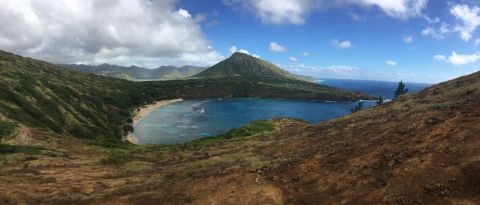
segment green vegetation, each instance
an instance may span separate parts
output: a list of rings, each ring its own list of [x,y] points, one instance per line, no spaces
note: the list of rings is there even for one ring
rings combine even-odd
[[[273,64],[258,58],[256,58],[247,54],[236,52],[229,58],[203,71],[194,77],[209,78],[220,78],[237,76],[252,77],[264,77],[284,79],[296,79],[298,80],[302,78],[281,69]]]
[[[13,135],[18,127],[18,125],[16,123],[12,122],[0,122],[0,143],[2,139],[10,136]]]
[[[132,155],[127,152],[123,151],[110,151],[107,157],[101,160],[102,165],[103,164],[118,165],[124,164],[133,160],[134,159]]]
[[[101,76],[117,78],[127,80],[135,81],[158,80],[172,80],[186,78],[197,74],[206,69],[205,67],[187,66],[178,67],[172,66],[162,66],[155,69],[149,69],[141,67],[134,66],[126,67],[114,65],[106,64],[102,64],[97,66],[89,65],[63,64],[58,66],[60,66],[71,70],[85,73],[89,73]]]
[[[127,88],[132,92],[145,94],[141,97],[148,102],[152,102],[156,99],[162,99],[182,98],[186,99],[203,98],[234,97],[253,97],[276,98],[286,98],[309,99],[345,101],[352,101],[361,98],[370,98],[367,96],[363,96],[347,91],[322,85],[294,79],[284,79],[261,77],[251,77],[247,78],[240,76],[216,78],[204,78],[184,80],[163,81],[135,83],[133,87]]]
[[[33,155],[54,155],[53,152],[43,148],[38,147],[24,146],[12,145],[0,144],[0,154],[22,153]]]
[[[355,106],[355,107],[351,109],[351,113],[354,113],[359,111],[363,109],[363,105],[364,105],[362,101],[359,101]]]
[[[51,131],[61,135],[65,135],[88,139],[94,144],[101,146],[114,148],[125,146],[117,143],[131,129],[131,114],[137,107],[160,100],[180,98],[189,99],[201,98],[240,97],[289,98],[348,101],[369,97],[339,89],[333,88],[288,77],[283,78],[273,77],[259,71],[263,75],[246,77],[242,76],[235,76],[219,78],[197,78],[182,80],[135,82],[75,72],[58,67],[49,63],[14,55],[0,50],[0,118],[44,131]],[[2,126],[0,132],[5,133],[10,132],[7,124]],[[273,70],[272,72],[288,75],[283,71]]]
[[[95,140],[91,140],[89,143],[89,145],[96,146],[104,148],[117,149],[126,149],[133,148],[135,145],[128,142],[125,142],[117,140],[112,138],[107,138],[103,137],[101,138],[96,138]]]
[[[132,100],[132,96],[125,95],[121,92],[128,84],[122,80],[108,79],[91,75],[76,73],[62,69],[48,63],[13,55],[5,52],[0,52],[0,114],[6,118],[31,127],[55,132],[61,134],[69,134],[81,138],[93,139],[102,136],[109,137],[117,139],[124,135],[123,127],[130,115],[130,111],[139,103]]]
[[[397,88],[395,92],[395,98],[399,97],[399,96],[404,94],[408,92],[408,89],[404,88],[407,86],[402,82],[404,81],[400,81],[398,84]]]
[[[275,131],[275,126],[272,120],[261,120],[259,121],[255,121],[251,122],[244,126],[240,128],[236,128],[231,130],[226,133],[217,136],[209,137],[193,141],[186,144],[191,145],[198,147],[203,147],[213,145],[219,142],[230,139],[241,140],[250,137]]]
[[[379,105],[383,104],[384,100],[385,99],[381,96],[379,97],[378,98],[376,102],[377,105]]]
[[[273,120],[262,120],[258,121],[254,121],[240,128],[237,128],[233,129],[226,133],[219,135],[218,137],[227,139],[234,138],[242,138],[271,132],[275,130],[275,126],[272,121]]]
[[[94,146],[105,152],[107,156],[101,160],[101,164],[112,165],[120,165],[131,166],[130,168],[135,169],[133,166],[143,163],[153,163],[164,158],[164,157],[178,152],[182,150],[203,150],[216,144],[222,142],[244,140],[263,134],[267,134],[276,131],[276,126],[272,120],[261,120],[252,122],[240,128],[233,129],[226,133],[216,136],[196,140],[184,144],[174,145],[155,145],[135,146],[129,143],[107,140],[99,140],[93,141],[90,145]]]

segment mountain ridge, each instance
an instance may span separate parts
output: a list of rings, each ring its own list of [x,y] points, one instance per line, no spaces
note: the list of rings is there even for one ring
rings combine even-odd
[[[206,69],[206,67],[193,66],[189,65],[181,66],[161,66],[153,69],[149,69],[141,67],[135,66],[121,66],[109,64],[92,65],[78,64],[59,64],[59,66],[72,70],[81,72],[94,74],[106,77],[110,77],[134,81],[157,80],[173,80],[185,78],[192,76]]]

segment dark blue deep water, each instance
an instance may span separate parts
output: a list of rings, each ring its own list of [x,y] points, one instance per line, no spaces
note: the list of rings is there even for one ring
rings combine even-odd
[[[357,102],[325,102],[305,100],[270,99],[248,98],[229,98],[226,99],[189,100],[171,104],[155,110],[141,120],[135,127],[135,135],[139,144],[173,144],[187,142],[196,139],[220,134],[226,132],[230,129],[240,127],[245,124],[255,120],[276,118],[279,117],[291,117],[300,118],[309,122],[315,123],[339,117],[350,113],[350,110]],[[321,83],[346,89],[365,92],[371,95],[387,98],[393,97],[393,91],[397,85],[397,83],[372,81],[342,80],[324,80]],[[407,87],[413,90],[418,90],[428,85],[407,84]],[[365,106],[372,106],[376,103],[365,101]]]
[[[381,96],[386,99],[393,99],[395,91],[398,85],[398,82],[377,81],[367,80],[353,80],[331,79],[327,79],[323,80],[319,80],[318,83],[330,86],[342,88],[347,90],[363,92],[368,94],[372,96],[380,97]],[[430,86],[430,84],[414,83],[405,82],[406,86],[409,89],[409,93],[418,91],[426,87]]]

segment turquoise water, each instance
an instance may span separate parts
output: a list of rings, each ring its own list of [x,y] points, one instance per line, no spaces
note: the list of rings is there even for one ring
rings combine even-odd
[[[196,139],[220,134],[226,132],[230,129],[240,127],[253,120],[268,119],[279,117],[293,117],[302,119],[312,123],[316,123],[348,114],[355,103],[353,102],[326,102],[299,100],[275,99],[243,98],[231,98],[229,99],[199,100],[189,100],[176,103],[165,106],[152,112],[141,120],[135,127],[135,134],[139,144],[173,144],[187,142]],[[374,104],[373,102],[365,102],[365,105],[370,106]]]
[[[204,137],[221,134],[233,128],[238,128],[253,120],[268,119],[279,117],[293,117],[303,119],[312,123],[316,123],[345,115],[350,113],[350,109],[354,107],[355,102],[327,102],[296,100],[274,99],[242,98],[233,98],[235,99],[193,100],[185,101],[169,105],[156,110],[141,120],[135,127],[135,134],[140,144],[172,144],[181,143]],[[364,92],[373,96],[383,96],[384,98],[391,99],[396,88],[397,82],[374,81],[362,80],[340,80],[326,79],[318,82],[322,84],[343,88],[348,90]],[[412,92],[425,88],[429,84],[409,83],[407,81],[406,86]],[[365,102],[366,107],[373,106],[375,102]]]

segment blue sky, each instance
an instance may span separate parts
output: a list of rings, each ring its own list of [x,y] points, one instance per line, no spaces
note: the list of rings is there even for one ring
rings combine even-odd
[[[87,0],[3,0],[0,9],[0,20],[3,24],[0,30],[0,49],[55,63],[99,64],[106,63],[128,66],[134,65],[152,68],[164,65],[189,65],[210,66],[230,56],[233,51],[247,52],[251,55],[258,56],[294,73],[326,78],[361,79],[437,83],[477,71],[480,67],[480,37],[477,30],[480,25],[480,2],[459,0],[299,0]]]
[[[189,11],[193,18],[198,15],[207,17],[201,23],[203,31],[216,50],[226,57],[230,54],[229,47],[235,46],[239,49],[245,49],[251,54],[256,54],[262,58],[295,72],[329,78],[356,78],[380,80],[400,80],[435,83],[477,71],[479,67],[477,60],[468,63],[460,62],[452,63],[447,60],[435,60],[434,55],[442,55],[448,59],[454,50],[459,55],[475,55],[479,47],[475,44],[476,33],[472,31],[472,37],[467,41],[461,38],[460,34],[454,30],[456,26],[465,24],[450,12],[455,5],[465,5],[472,10],[478,9],[475,4],[471,4],[452,1],[427,1],[420,13],[405,17],[388,15],[380,6],[374,5],[366,7],[357,5],[342,5],[324,9],[320,8],[309,12],[302,16],[305,22],[297,24],[284,19],[280,22],[269,21],[261,18],[256,10],[240,3],[234,3],[230,5],[224,1],[206,1],[184,0],[178,6]],[[449,31],[439,37],[428,34],[428,27],[439,31],[443,24]],[[287,50],[283,52],[275,52],[270,49],[270,42],[276,42]],[[335,40],[339,42],[350,42],[351,46],[346,45],[344,49],[332,44]],[[306,67],[314,67],[318,70],[308,72]],[[305,56],[305,51],[311,55]],[[335,67],[339,70],[337,74]]]

